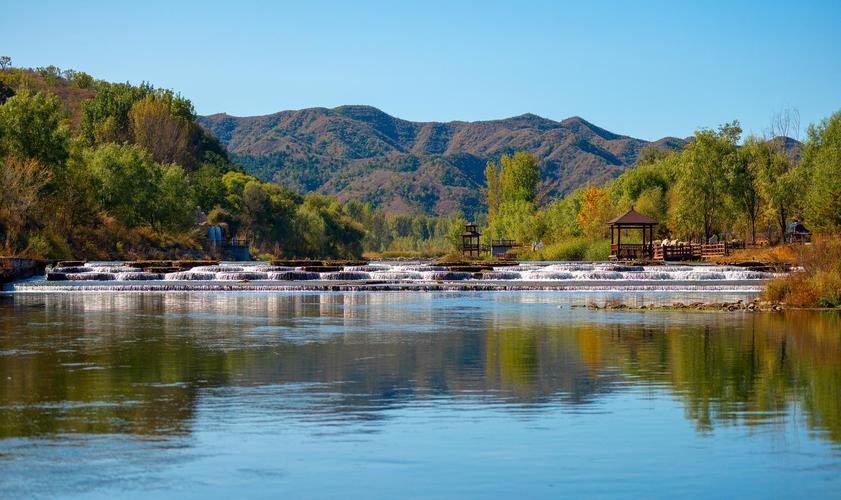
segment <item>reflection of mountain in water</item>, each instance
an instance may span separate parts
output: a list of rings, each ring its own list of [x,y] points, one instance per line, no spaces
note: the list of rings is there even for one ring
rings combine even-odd
[[[841,322],[837,315],[805,312],[781,315],[705,313],[614,313],[559,309],[549,294],[486,294],[361,293],[347,294],[246,295],[230,294],[110,294],[17,296],[0,304],[1,359],[0,432],[5,437],[69,432],[155,434],[189,433],[198,408],[208,399],[218,405],[235,395],[238,404],[267,406],[292,418],[373,419],[382,417],[381,410],[451,398],[539,411],[565,411],[602,401],[603,395],[636,388],[673,393],[683,404],[687,415],[703,431],[719,425],[756,425],[776,423],[801,406],[812,428],[827,430],[832,440],[841,441],[841,404],[838,397],[841,380]]]

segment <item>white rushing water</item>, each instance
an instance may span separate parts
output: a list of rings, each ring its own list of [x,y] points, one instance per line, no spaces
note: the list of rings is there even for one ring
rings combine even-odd
[[[211,282],[296,281],[359,282],[370,281],[409,282],[504,282],[581,282],[606,283],[622,281],[643,282],[651,284],[685,281],[712,283],[758,281],[773,278],[774,274],[732,266],[710,265],[670,265],[636,266],[605,262],[587,263],[576,262],[524,263],[514,266],[500,266],[484,272],[467,272],[416,262],[377,262],[367,265],[346,267],[339,271],[313,272],[300,267],[271,266],[266,263],[237,263],[201,266],[189,270],[161,274],[151,273],[119,263],[89,263],[83,266],[53,268],[48,272],[65,274],[68,281],[195,281]]]

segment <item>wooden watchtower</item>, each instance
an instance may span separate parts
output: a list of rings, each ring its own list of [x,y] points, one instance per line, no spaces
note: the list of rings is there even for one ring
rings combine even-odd
[[[463,256],[479,258],[481,253],[480,240],[480,233],[478,232],[477,225],[473,223],[467,223],[465,226],[465,230],[462,234],[462,243],[461,248]]]

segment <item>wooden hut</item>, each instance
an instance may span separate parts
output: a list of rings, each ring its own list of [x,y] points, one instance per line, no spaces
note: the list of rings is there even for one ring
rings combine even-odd
[[[608,222],[611,235],[611,247],[610,258],[619,260],[626,259],[632,260],[653,258],[654,250],[653,246],[654,228],[659,222],[632,209]],[[641,243],[621,243],[622,230],[641,230]]]

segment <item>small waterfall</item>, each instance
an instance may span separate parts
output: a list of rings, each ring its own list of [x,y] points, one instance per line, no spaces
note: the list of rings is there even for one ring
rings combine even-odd
[[[338,281],[368,280],[372,278],[368,272],[342,271],[332,272],[322,273],[320,276],[322,280]]]
[[[289,281],[319,280],[320,277],[318,273],[303,271],[284,271],[280,272],[272,272],[268,273],[268,280]]]
[[[624,279],[631,280],[673,280],[673,273],[666,272],[648,271],[635,271],[633,272],[628,272],[624,273]]]
[[[709,271],[698,271],[695,270],[691,271],[678,272],[674,273],[675,279],[693,281],[716,280],[722,280],[726,278],[725,274],[721,272]]]
[[[49,272],[62,273],[85,273],[93,271],[93,269],[86,266],[68,266],[60,267],[49,268]]]
[[[423,279],[422,273],[415,271],[384,271],[382,272],[375,272],[371,273],[372,279],[391,280],[419,280]]]
[[[163,279],[163,275],[159,273],[150,273],[135,271],[130,272],[124,272],[116,274],[116,280],[121,281],[136,281],[155,280],[159,280]]]
[[[548,271],[535,270],[522,273],[523,279],[533,281],[560,280],[570,280],[574,278],[574,273],[562,271]]]
[[[343,270],[347,272],[364,272],[368,273],[373,272],[389,271],[393,267],[382,265],[365,265],[361,266],[346,266]]]
[[[199,266],[193,267],[190,271],[194,272],[205,273],[232,272],[240,272],[244,270],[242,266],[226,265],[209,265],[207,266]]]
[[[89,271],[94,272],[104,272],[117,274],[118,273],[139,273],[144,271],[139,268],[132,267],[119,265],[110,265],[104,266],[93,266],[89,268]]]
[[[255,272],[241,271],[239,272],[220,272],[216,273],[216,279],[219,280],[240,281],[247,280],[251,281],[262,280],[268,280],[268,273],[262,272]]]
[[[200,281],[216,280],[216,274],[212,272],[197,272],[192,270],[190,271],[184,271],[171,273],[167,273],[164,277],[164,280],[175,281],[187,280],[191,281],[195,280]]]
[[[610,266],[605,266],[600,269],[607,271],[612,271],[625,273],[630,272],[641,272],[645,270],[644,266],[637,266],[615,265]]]
[[[429,272],[430,271],[447,271],[447,268],[442,266],[426,265],[402,265],[398,266],[394,266],[395,270],[399,268],[399,270],[404,271]]]
[[[97,272],[87,271],[89,272],[74,273],[70,273],[66,274],[66,278],[71,281],[111,281],[115,280],[115,276],[113,273]]]
[[[472,278],[472,273],[466,272],[442,271],[430,271],[421,273],[424,279],[435,281],[455,281],[466,280]]]
[[[522,278],[521,272],[505,271],[494,271],[492,272],[486,272],[482,273],[482,279],[489,280],[518,280]]]

